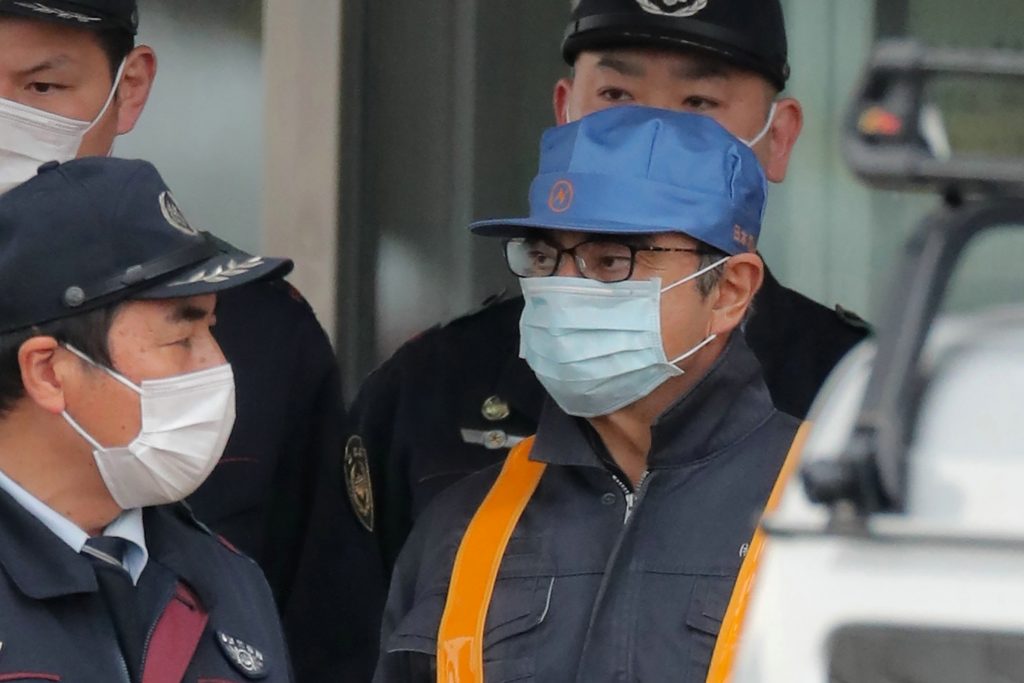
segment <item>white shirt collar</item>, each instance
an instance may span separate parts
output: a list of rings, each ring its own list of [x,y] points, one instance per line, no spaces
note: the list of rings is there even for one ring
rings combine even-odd
[[[83,530],[71,521],[48,506],[0,471],[0,489],[8,493],[21,506],[76,552],[80,553],[89,537]],[[119,537],[128,541],[129,545],[123,563],[133,582],[137,583],[148,561],[148,557],[141,509],[135,508],[123,512],[103,530],[103,535]]]

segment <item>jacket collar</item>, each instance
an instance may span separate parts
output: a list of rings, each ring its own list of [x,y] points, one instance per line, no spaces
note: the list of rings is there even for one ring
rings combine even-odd
[[[92,563],[88,558],[78,553],[14,500],[6,491],[0,489],[0,571],[6,573],[21,592],[30,599],[41,600],[83,593],[97,592],[98,587]],[[205,578],[203,569],[209,564],[209,546],[195,541],[195,533],[211,533],[195,520],[186,506],[180,504],[143,509],[143,521],[150,558],[166,567],[192,587],[208,609],[216,603],[216,592]]]
[[[197,542],[197,538],[207,537],[214,546],[220,543],[209,529],[195,518],[189,506],[183,503],[144,508],[144,518],[148,544],[151,556],[185,582],[195,592],[206,609],[212,612],[217,602],[217,589],[209,580],[212,573],[208,570],[211,560],[211,544]]]
[[[95,592],[98,588],[91,561],[75,551],[22,506],[6,491],[0,490],[0,566],[22,593],[30,598],[39,600],[74,594]]]
[[[688,392],[667,408],[652,426],[652,440],[647,469],[658,469],[685,466],[711,457],[737,443],[762,424],[775,412],[757,360],[747,345],[742,333],[736,332],[731,337],[722,354],[703,378]],[[531,459],[552,464],[578,466],[606,467],[588,439],[587,431],[592,429],[587,421],[567,415],[550,398],[543,408]]]

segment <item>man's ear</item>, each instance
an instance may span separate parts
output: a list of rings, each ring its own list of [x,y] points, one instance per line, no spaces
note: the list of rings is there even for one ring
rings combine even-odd
[[[124,72],[116,94],[118,108],[116,133],[121,136],[131,131],[136,124],[148,99],[156,75],[157,65],[155,52],[149,46],[137,46],[128,55],[125,62]]]
[[[554,86],[553,99],[553,104],[555,119],[557,125],[562,125],[568,122],[569,118],[568,106],[573,86],[573,81],[567,77],[558,80]]]
[[[60,345],[53,337],[40,336],[30,338],[21,345],[18,352],[18,360],[21,377],[26,396],[42,409],[51,413],[58,414],[65,409],[64,384],[74,372],[81,373],[81,367],[76,367],[75,358],[69,353],[60,353]]]
[[[760,288],[764,277],[764,264],[760,257],[753,253],[743,253],[731,257],[724,265],[724,271],[714,291],[710,296],[715,298],[712,308],[711,333],[724,337],[742,323],[755,295]]]
[[[769,181],[778,183],[784,180],[788,167],[789,160],[796,141],[802,129],[803,119],[802,107],[796,99],[790,98],[782,98],[777,101],[775,113],[767,138],[768,144],[767,158],[763,159],[765,174]]]

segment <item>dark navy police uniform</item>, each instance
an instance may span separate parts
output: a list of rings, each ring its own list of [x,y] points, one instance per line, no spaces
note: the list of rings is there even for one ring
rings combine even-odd
[[[278,617],[269,588],[258,567],[250,560],[227,547],[194,519],[187,507],[180,505],[146,508],[142,515],[149,558],[137,585],[139,621],[147,635],[143,663],[134,664],[132,670],[183,671],[185,683],[211,682],[235,683],[258,679],[268,683],[292,681]],[[73,550],[4,491],[0,492],[0,598],[0,680],[13,682],[60,681],[79,683],[129,683],[126,665],[117,646],[114,623],[99,589],[91,560]]]
[[[511,538],[500,567],[484,630],[484,674],[487,681],[536,680],[554,683],[616,681],[704,682],[716,638],[748,543],[798,427],[797,419],[775,410],[754,355],[737,333],[707,376],[654,423],[647,477],[634,493],[586,421],[566,415],[552,402],[546,402],[530,459],[549,463]],[[465,478],[440,495],[418,521],[396,565],[386,612],[376,682],[435,681],[436,640],[456,552],[468,523],[499,473],[497,465]]]
[[[225,452],[213,473],[189,499],[197,517],[259,563],[266,575],[280,609],[298,680],[316,683],[330,673],[339,682],[368,680],[375,662],[379,617],[387,587],[371,533],[355,520],[343,485],[341,428],[344,418],[338,365],[331,344],[307,302],[285,281],[258,282],[220,294],[214,334],[235,374],[237,419]]]
[[[349,449],[357,442],[366,452],[374,494],[374,522],[386,564],[390,567],[416,519],[434,496],[458,479],[504,459],[510,442],[535,432],[545,393],[529,367],[519,356],[519,320],[524,300],[519,297],[491,304],[477,313],[428,331],[403,346],[395,355],[368,377],[349,413]],[[862,320],[840,308],[833,311],[780,284],[769,272],[755,300],[753,316],[745,328],[749,343],[760,363],[777,409],[803,419],[816,393],[837,361],[869,332]]]

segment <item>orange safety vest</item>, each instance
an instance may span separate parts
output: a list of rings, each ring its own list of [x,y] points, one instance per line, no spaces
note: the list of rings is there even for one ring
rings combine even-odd
[[[534,438],[530,437],[512,448],[498,477],[468,526],[457,553],[437,642],[437,683],[483,683],[483,633],[488,609],[500,565],[513,530],[546,469],[546,464],[529,460]],[[728,680],[745,613],[765,543],[764,531],[757,527],[739,572],[716,643],[706,683],[723,683]],[[777,507],[783,489],[798,462],[809,424],[805,422],[800,426],[765,507],[765,513]]]

